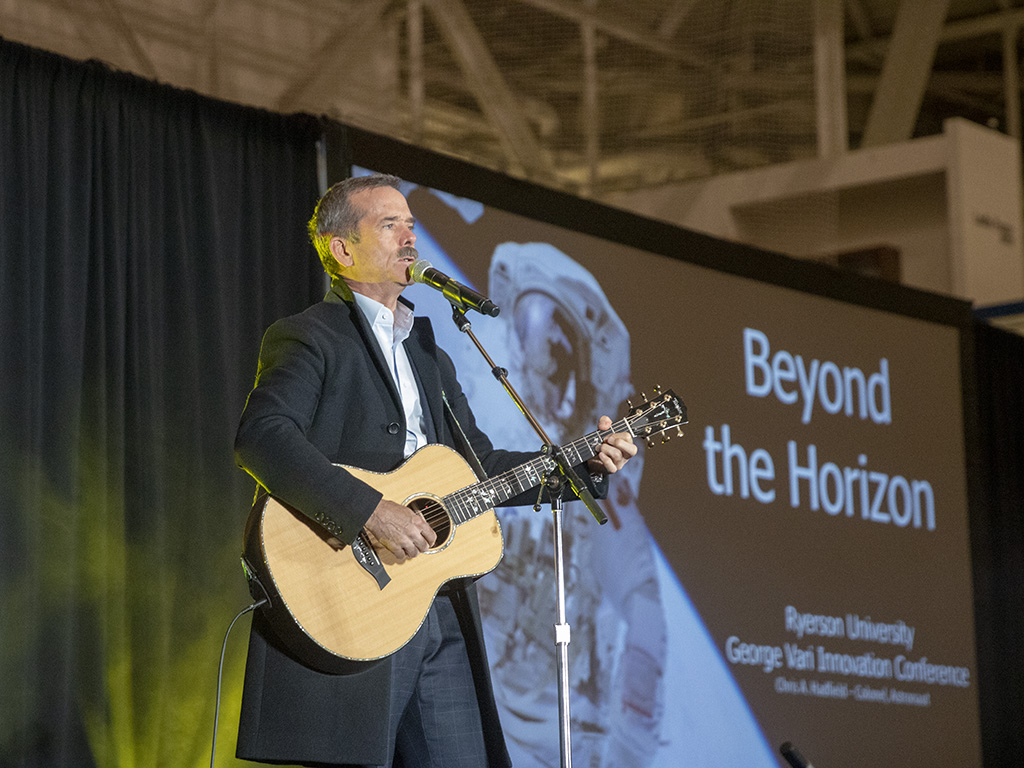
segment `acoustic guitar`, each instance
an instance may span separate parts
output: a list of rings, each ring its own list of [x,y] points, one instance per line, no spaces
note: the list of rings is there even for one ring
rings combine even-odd
[[[332,673],[354,673],[392,654],[408,642],[424,620],[438,590],[449,580],[483,575],[496,567],[503,554],[502,534],[494,507],[542,484],[555,467],[554,459],[545,454],[492,478],[479,481],[466,460],[448,446],[425,445],[399,467],[385,474],[339,465],[383,494],[384,498],[403,504],[422,514],[437,535],[434,548],[399,563],[384,546],[375,547],[368,533],[362,530],[350,546],[340,545],[323,526],[268,494],[257,499],[246,525],[243,563],[254,597],[269,600],[261,609],[272,629],[294,655],[313,668]],[[604,438],[612,432],[626,432],[649,443],[652,437],[687,423],[686,405],[670,391],[657,391],[654,397],[630,409],[630,414],[606,431],[595,431],[560,448],[571,467],[593,458]]]

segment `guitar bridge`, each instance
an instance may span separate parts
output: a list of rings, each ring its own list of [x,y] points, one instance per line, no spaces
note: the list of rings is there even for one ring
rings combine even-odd
[[[352,552],[356,560],[376,581],[379,589],[383,590],[391,580],[379,557],[370,542],[365,531],[361,531],[351,545]]]

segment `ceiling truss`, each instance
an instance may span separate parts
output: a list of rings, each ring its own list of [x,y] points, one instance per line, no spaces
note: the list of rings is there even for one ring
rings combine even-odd
[[[770,4],[743,0],[437,0],[8,0],[0,5],[0,29],[5,37],[77,58],[103,60],[120,69],[224,99],[277,110],[321,113],[522,177],[589,196],[794,159],[843,152],[850,147],[883,144],[933,132],[944,118],[958,114],[1021,136],[1020,47],[1024,10],[1015,0],[901,0],[782,0]]]

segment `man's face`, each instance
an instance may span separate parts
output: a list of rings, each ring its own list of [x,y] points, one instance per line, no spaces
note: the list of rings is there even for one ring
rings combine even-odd
[[[384,186],[361,191],[352,195],[352,203],[363,212],[357,230],[357,236],[343,239],[343,253],[339,260],[344,267],[343,276],[353,290],[370,296],[390,306],[404,288],[411,284],[408,269],[417,256],[414,246],[416,238],[413,228],[415,222],[404,195],[395,188]]]

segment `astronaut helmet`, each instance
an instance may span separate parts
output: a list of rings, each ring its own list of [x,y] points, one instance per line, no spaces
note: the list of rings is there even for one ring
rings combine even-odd
[[[489,275],[489,295],[503,310],[502,314],[507,324],[510,374],[524,400],[554,441],[590,432],[600,415],[619,416],[625,399],[631,394],[630,371],[630,344],[627,330],[594,277],[579,264],[551,244],[503,242],[494,250]]]

